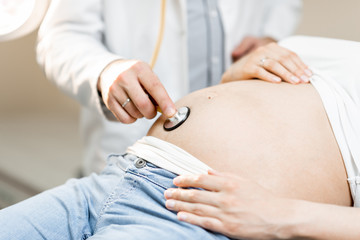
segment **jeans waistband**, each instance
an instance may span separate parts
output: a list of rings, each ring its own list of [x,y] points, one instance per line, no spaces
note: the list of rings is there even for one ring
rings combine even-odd
[[[121,169],[124,171],[131,165],[133,165],[137,168],[142,168],[146,166],[148,166],[154,168],[161,168],[133,154],[126,153],[121,155],[119,154],[112,154],[108,156],[107,161],[109,165],[115,164],[116,165]]]
[[[147,180],[165,189],[171,187],[175,187],[172,182],[172,179],[178,175],[167,170],[153,164],[137,156],[132,154],[127,153],[122,155],[114,154],[110,155],[107,160],[109,166],[114,165],[126,173],[130,173],[137,176]]]

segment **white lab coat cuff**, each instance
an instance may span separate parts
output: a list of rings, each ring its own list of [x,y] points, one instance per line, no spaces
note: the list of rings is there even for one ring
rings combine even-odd
[[[90,103],[88,106],[99,113],[100,115],[104,116],[107,120],[112,121],[117,121],[117,120],[110,110],[108,110],[101,97],[101,96],[98,91],[97,86],[98,80],[104,68],[110,64],[112,62],[116,60],[123,59],[119,56],[114,54],[108,53],[106,54],[105,55],[101,57],[96,59],[90,67],[89,69],[93,69],[93,73],[94,79],[93,77],[90,81],[91,89],[91,96]]]

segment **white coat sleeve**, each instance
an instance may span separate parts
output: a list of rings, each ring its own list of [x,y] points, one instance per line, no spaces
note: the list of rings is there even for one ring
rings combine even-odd
[[[68,95],[74,98],[83,105],[104,115],[104,105],[100,103],[100,99],[97,92],[97,83],[99,75],[106,65],[115,60],[121,57],[111,53],[107,50],[103,43],[103,34],[104,24],[102,16],[102,0],[52,0],[47,14],[39,30],[37,48],[37,59],[39,64],[43,69],[47,78],[54,82],[58,87]]]
[[[271,37],[276,40],[282,39],[290,35],[294,34],[295,31],[299,23],[302,14],[302,10],[303,4],[302,0],[270,0],[272,1],[265,0],[266,8],[266,14],[263,20],[264,20],[263,28],[262,33],[263,36]]]

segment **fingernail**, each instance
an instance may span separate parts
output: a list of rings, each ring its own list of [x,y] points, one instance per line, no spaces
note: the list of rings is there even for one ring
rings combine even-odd
[[[175,177],[177,178],[174,178],[173,182],[175,185],[180,184],[181,180],[181,178],[179,177]]]
[[[166,203],[166,207],[169,208],[174,208],[175,204],[175,201],[173,200],[167,200]]]
[[[165,193],[164,193],[167,198],[171,198],[173,194],[172,190],[166,190]]]
[[[178,219],[183,221],[187,219],[187,214],[181,212],[179,213],[178,214]]]
[[[300,79],[298,77],[294,76],[292,76],[291,79],[292,82],[296,83],[300,82]]]
[[[301,78],[303,82],[309,82],[309,80],[307,76],[303,75],[302,74]]]
[[[272,80],[275,82],[281,82],[281,78],[275,76],[271,78],[273,79]]]
[[[305,69],[304,72],[310,77],[313,75],[312,71],[309,69]]]
[[[221,172],[219,172],[213,169],[209,169],[208,172],[209,175],[226,176]]]
[[[175,115],[176,111],[177,110],[172,107],[167,107],[165,110],[164,114],[168,117],[171,117]]]

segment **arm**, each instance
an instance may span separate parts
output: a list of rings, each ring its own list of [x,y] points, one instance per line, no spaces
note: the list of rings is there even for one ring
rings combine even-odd
[[[209,175],[187,176],[181,176],[174,179],[174,184],[179,187],[194,187],[206,189],[205,191],[190,189],[169,189],[164,193],[167,199],[166,207],[177,212],[179,219],[234,238],[261,239],[358,239],[360,235],[360,210],[353,208],[283,198],[276,196],[258,184],[234,175],[209,171]]]
[[[265,14],[262,21],[263,23],[261,33],[261,37],[253,36],[249,36],[245,37],[239,45],[233,50],[232,55],[233,61],[237,60],[261,46],[263,46],[269,43],[277,41],[293,34],[297,27],[301,16],[302,4],[302,0],[275,0],[273,1],[264,1],[266,16]]]
[[[103,24],[101,17],[102,3],[98,0],[80,0],[75,2],[68,0],[53,0],[47,14],[39,30],[37,48],[37,58],[40,65],[44,70],[47,78],[54,82],[58,87],[68,95],[74,98],[85,106],[102,113],[101,107],[97,92],[97,81],[100,73],[105,66],[110,62],[121,57],[111,53],[106,49],[102,42]]]
[[[43,68],[47,77],[51,80],[67,94],[76,99],[83,105],[106,116],[110,120],[115,120],[114,116],[123,123],[130,123],[141,117],[153,118],[156,114],[155,107],[148,97],[150,93],[166,115],[171,117],[175,109],[174,105],[157,77],[152,71],[149,65],[141,61],[123,60],[121,56],[111,53],[104,44],[103,35],[105,24],[103,20],[103,1],[97,0],[79,0],[75,2],[68,0],[53,0],[39,32],[37,48],[38,62]],[[131,99],[130,103],[122,107],[127,98]],[[99,96],[98,92],[102,94],[102,100]]]

